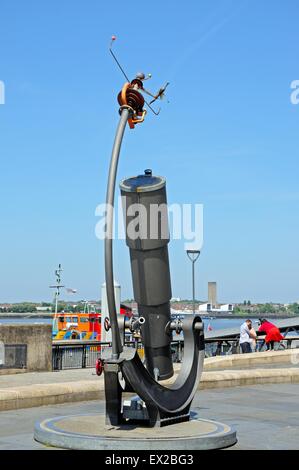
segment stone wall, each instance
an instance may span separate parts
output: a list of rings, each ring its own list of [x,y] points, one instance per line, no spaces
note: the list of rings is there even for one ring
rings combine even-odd
[[[13,345],[18,345],[26,351],[26,371],[52,371],[52,325],[36,324],[2,324],[0,327],[0,343],[4,343],[6,351],[6,362],[8,361],[7,356],[8,349],[12,351],[11,354],[13,357]],[[12,372],[12,367],[5,369],[5,362],[0,368],[0,373]]]

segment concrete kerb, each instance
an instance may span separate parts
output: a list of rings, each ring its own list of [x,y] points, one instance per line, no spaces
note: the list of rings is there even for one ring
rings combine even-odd
[[[259,369],[247,371],[241,370],[217,372],[204,372],[202,378],[199,389],[226,388],[231,387],[255,385],[261,384],[294,383],[299,383],[299,369],[289,368],[291,369]]]
[[[199,389],[223,388],[249,385],[277,383],[299,383],[299,368],[288,368],[237,370],[220,370],[214,371],[209,369],[213,368],[232,367],[238,364],[243,368],[249,365],[256,364],[286,363],[290,361],[290,357],[291,351],[281,351],[283,352],[265,353],[261,353],[249,355],[238,355],[227,357],[213,358],[205,360],[205,367],[200,384]],[[37,384],[0,389],[0,411],[15,409],[25,408],[79,401],[100,400],[104,399],[104,385],[103,376],[97,380],[88,380],[73,382],[57,383]]]
[[[97,381],[84,381],[60,383],[26,385],[28,386],[17,387],[13,389],[0,389],[0,411],[4,411],[14,409],[36,407],[45,405],[60,404],[70,402],[96,400],[104,399],[104,384],[102,378]]]
[[[47,384],[43,385],[34,385],[19,387],[15,390],[7,389],[0,390],[0,411],[41,406],[46,405],[80,401],[99,400],[104,399],[104,388],[103,380],[100,378],[98,382],[92,381],[88,381],[73,383]],[[295,369],[277,369],[273,370],[265,369],[258,369],[260,370],[240,371],[204,372],[203,374],[199,389],[223,388],[250,385],[276,383],[299,383],[299,370]]]
[[[232,367],[240,367],[238,366],[246,367],[255,366],[263,364],[267,365],[276,364],[283,364],[292,363],[292,359],[296,354],[299,360],[299,350],[293,349],[289,349],[282,351],[272,351],[260,353],[244,354],[240,354],[225,356],[220,356],[208,358],[205,359],[204,370],[223,369],[228,369]]]

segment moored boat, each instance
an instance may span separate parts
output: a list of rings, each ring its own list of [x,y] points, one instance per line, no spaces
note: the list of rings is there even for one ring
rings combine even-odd
[[[102,317],[101,313],[89,308],[88,303],[85,312],[62,312],[55,315],[56,317],[53,326],[53,340],[72,340],[74,339],[79,340],[101,340],[102,322]],[[131,308],[121,303],[120,314],[129,318],[132,316],[132,312]]]

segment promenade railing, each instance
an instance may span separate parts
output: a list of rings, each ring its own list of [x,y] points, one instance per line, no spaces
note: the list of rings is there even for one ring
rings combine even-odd
[[[107,348],[111,347],[111,343],[94,340],[93,341],[75,340],[62,340],[58,341],[53,341],[52,354],[52,370],[58,370],[88,368],[95,368],[96,360],[101,357],[102,352]],[[233,338],[206,339],[206,357],[218,356],[223,355],[238,354],[240,351],[238,338],[232,337]],[[184,351],[184,342],[182,338],[181,340],[176,340],[171,343],[174,364],[182,362]],[[289,349],[299,346],[299,336],[290,336],[280,343],[280,349]],[[139,350],[139,354],[143,359],[144,353],[142,343],[138,340],[126,342],[126,346],[134,348]],[[264,346],[264,338],[259,338],[258,345],[258,351],[263,350]]]

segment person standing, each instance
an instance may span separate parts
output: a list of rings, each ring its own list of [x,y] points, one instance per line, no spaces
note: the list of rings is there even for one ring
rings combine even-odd
[[[252,352],[256,352],[257,348],[257,334],[251,322],[248,328],[250,332],[250,343]]]
[[[262,333],[266,334],[265,342],[267,347],[267,350],[273,350],[276,343],[277,344],[285,338],[281,335],[279,328],[274,325],[274,324],[270,322],[265,319],[260,319],[261,326],[260,326],[258,331]]]
[[[250,353],[252,352],[251,343],[251,338],[254,338],[254,336],[250,331],[251,327],[252,329],[252,324],[251,320],[248,319],[241,325],[240,330],[240,346],[243,354]]]

